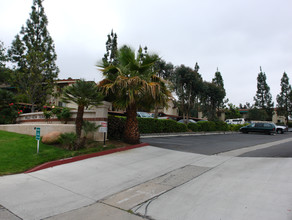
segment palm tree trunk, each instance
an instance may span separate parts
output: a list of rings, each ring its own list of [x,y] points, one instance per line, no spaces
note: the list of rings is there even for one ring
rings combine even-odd
[[[127,109],[127,117],[125,126],[124,137],[124,141],[127,143],[132,144],[136,144],[140,143],[140,135],[138,127],[137,113],[137,109],[135,104],[131,104]]]
[[[76,125],[76,131],[77,139],[76,148],[78,149],[82,147],[82,143],[81,136],[83,120],[84,108],[84,106],[80,105],[78,105],[78,109],[75,123]]]

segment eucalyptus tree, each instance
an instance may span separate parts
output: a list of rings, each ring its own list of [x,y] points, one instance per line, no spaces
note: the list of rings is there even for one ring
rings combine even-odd
[[[172,87],[171,81],[170,81],[173,76],[174,71],[174,67],[172,63],[166,63],[166,61],[160,58],[158,58],[153,67],[153,72],[156,76],[160,78],[159,82],[161,83],[161,88],[166,92],[162,92],[158,94],[153,103],[154,103],[154,118],[158,118],[158,109],[164,107],[168,107],[168,101],[170,100]]]
[[[124,138],[125,142],[133,144],[139,143],[140,137],[137,118],[137,109],[150,103],[163,93],[167,96],[167,90],[163,90],[163,85],[160,77],[156,76],[155,72],[153,72],[153,67],[155,63],[159,58],[155,55],[151,55],[146,52],[146,47],[144,50],[140,47],[137,54],[133,49],[125,45],[118,50],[116,64],[113,63],[109,65],[103,63],[99,66],[104,75],[105,79],[101,81],[99,85],[104,95],[110,98],[113,103],[113,105],[121,109],[126,109],[126,114],[127,116],[124,133]]]
[[[201,96],[202,108],[204,115],[207,116],[208,120],[213,121],[218,120],[217,113],[217,106],[221,103],[225,96],[225,92],[223,88],[222,87],[210,82],[204,82],[204,87],[203,92]]]
[[[157,73],[157,77],[158,76],[168,81],[170,81],[173,76],[174,72],[174,67],[172,63],[168,63],[164,60],[162,59],[158,59],[155,63],[154,67]]]
[[[190,68],[183,65],[176,67],[173,76],[172,81],[174,90],[178,98],[179,106],[181,113],[182,111],[183,119],[189,120],[191,110],[194,106],[197,96],[202,92],[203,84],[202,79],[199,73],[198,72],[199,68],[198,64],[196,64],[195,69]]]
[[[286,121],[288,124],[288,118],[292,110],[292,103],[289,97],[289,96],[291,92],[291,86],[289,83],[289,78],[285,71],[282,76],[280,85],[281,87],[281,91],[277,96],[277,112],[280,116],[281,115],[285,116]]]
[[[11,47],[8,52],[11,61],[13,62],[15,71],[14,70],[13,78],[14,84],[21,93],[26,95],[32,105],[32,111],[33,113],[35,104],[44,102],[47,95],[52,89],[54,78],[55,80],[58,75],[59,70],[55,63],[57,58],[53,41],[47,29],[48,21],[42,4],[43,0],[33,0],[32,10],[30,14],[30,18],[27,20],[26,25],[22,27],[20,33],[16,35]]]

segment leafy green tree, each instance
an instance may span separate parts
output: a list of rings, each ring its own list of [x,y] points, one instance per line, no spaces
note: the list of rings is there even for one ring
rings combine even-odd
[[[82,131],[83,119],[84,109],[89,107],[90,106],[96,106],[100,105],[103,99],[103,97],[99,90],[99,89],[95,83],[91,81],[86,81],[83,79],[77,81],[73,84],[64,88],[63,95],[63,101],[66,103],[73,102],[77,104],[78,106],[76,121],[75,122],[76,126],[76,130],[77,140],[76,147],[77,149],[81,147],[82,147],[81,132]]]
[[[170,81],[173,76],[174,72],[174,67],[172,63],[167,63],[162,59],[158,59],[155,63],[154,67],[157,72],[157,76],[166,80]]]
[[[265,121],[268,117],[268,116],[267,112],[263,109],[259,109],[255,107],[254,107],[250,109],[249,109],[248,113],[248,117],[246,117],[250,120],[252,120]]]
[[[145,50],[139,49],[137,54],[129,46],[123,46],[118,51],[117,64],[105,65],[104,63],[99,66],[105,78],[99,85],[104,95],[108,97],[110,96],[114,106],[121,109],[126,109],[127,116],[124,133],[124,138],[125,142],[133,144],[139,143],[140,135],[138,127],[137,114],[137,109],[148,105],[150,100],[154,100],[162,92],[160,78],[156,76],[155,72],[153,71],[153,67],[158,58],[158,56],[149,55]]]
[[[257,90],[256,94],[254,98],[255,104],[254,104],[257,108],[265,110],[267,112],[268,118],[265,120],[271,120],[273,112],[273,107],[274,103],[272,101],[272,96],[270,92],[270,88],[267,83],[266,80],[266,74],[263,72],[261,66],[260,69],[260,73],[258,74],[257,81]]]
[[[237,107],[234,105],[230,103],[229,105],[228,103],[228,107],[230,108],[226,109],[225,113],[226,119],[227,119],[241,118],[242,117]]]
[[[248,102],[247,102],[243,105],[241,102],[239,105],[239,109],[250,109],[251,107],[250,103]]]
[[[204,88],[203,92],[201,96],[202,107],[203,113],[210,121],[214,121],[218,120],[217,113],[217,106],[221,103],[225,96],[225,92],[223,88],[222,87],[215,84],[216,83],[204,82]]]
[[[194,70],[189,67],[187,67],[183,65],[180,66],[175,68],[174,75],[172,79],[173,86],[177,96],[178,96],[179,106],[181,113],[182,111],[183,119],[184,119],[188,120],[190,116],[190,113],[194,106],[196,100],[198,96],[202,91],[203,87],[203,84],[202,79],[198,71],[199,71],[199,67],[197,62]]]
[[[31,9],[30,18],[26,21],[26,26],[21,28],[20,34],[17,34],[8,52],[10,59],[14,64],[14,68],[13,81],[19,92],[26,95],[32,105],[31,111],[34,112],[34,108],[35,104],[42,104],[45,100],[47,95],[52,89],[54,79],[58,76],[59,70],[55,63],[57,58],[53,41],[47,29],[48,20],[42,5],[42,0],[34,0]]]
[[[154,118],[158,118],[158,110],[159,108],[168,107],[168,102],[172,96],[170,92],[171,88],[171,84],[170,80],[173,75],[174,69],[173,65],[170,63],[166,63],[163,59],[159,58],[158,58],[154,65],[153,70],[153,74],[154,74],[159,77],[159,80],[158,80],[161,85],[160,84],[161,89],[165,92],[163,92],[156,94],[156,97],[152,104],[154,104]],[[150,102],[150,107],[152,107],[152,106]]]
[[[291,104],[292,104],[291,99],[290,101],[289,96],[291,92],[291,85],[289,84],[289,80],[288,75],[284,72],[282,77],[281,80],[281,91],[279,95],[277,95],[277,112],[280,116],[281,115],[285,116],[286,120],[287,124],[289,115],[292,110]]]

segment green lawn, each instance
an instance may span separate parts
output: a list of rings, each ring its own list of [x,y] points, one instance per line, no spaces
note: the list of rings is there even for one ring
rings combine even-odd
[[[77,151],[71,151],[63,149],[59,147],[44,144],[40,142],[39,154],[37,154],[37,142],[34,137],[26,135],[3,131],[0,131],[0,176],[2,175],[18,173],[23,172],[43,163],[63,158],[65,158],[104,150],[101,144],[95,144],[94,147],[84,149]],[[111,145],[105,149],[115,148],[117,146]]]

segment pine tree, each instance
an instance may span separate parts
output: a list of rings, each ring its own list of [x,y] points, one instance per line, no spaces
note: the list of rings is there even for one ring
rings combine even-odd
[[[221,87],[224,88],[224,82],[221,74],[218,69],[218,67],[216,73],[215,71],[215,76],[212,80],[212,83],[216,84],[216,85]]]
[[[4,45],[2,41],[0,41],[0,68],[4,68],[5,67],[5,63],[7,60],[7,58],[5,54],[5,50]]]
[[[227,100],[225,101],[223,100],[225,96],[226,96],[226,91],[225,91],[223,78],[221,74],[218,69],[218,67],[216,73],[215,71],[215,76],[212,80],[212,84],[213,83],[217,86],[221,88],[222,88],[222,93],[224,96],[222,99],[222,100],[218,100],[217,109],[218,113],[221,107],[222,109],[226,106],[223,105],[229,101]]]
[[[291,104],[289,96],[291,92],[291,85],[289,84],[289,80],[288,76],[285,71],[281,79],[281,91],[279,95],[277,95],[277,112],[280,116],[281,115],[285,116],[286,120],[287,123],[288,121],[289,112],[292,110],[291,108]]]
[[[254,95],[255,107],[265,110],[268,115],[268,120],[271,120],[273,112],[273,108],[274,104],[272,101],[272,96],[270,92],[270,88],[267,83],[266,80],[266,74],[263,72],[261,66],[260,69],[260,73],[258,74],[257,81],[257,91],[255,97]]]
[[[9,60],[6,51],[6,47],[5,49],[4,44],[1,40],[0,42],[0,84],[10,84],[11,69],[7,67],[7,63]]]
[[[116,65],[117,63],[117,54],[118,50],[117,41],[117,34],[113,32],[113,30],[110,32],[112,33],[107,36],[108,38],[107,42],[106,43],[106,52],[102,60],[104,65],[111,65],[109,64]]]
[[[42,0],[34,0],[31,9],[30,18],[26,21],[26,26],[21,28],[20,34],[16,35],[15,39],[12,43],[12,47],[8,51],[10,57],[15,66],[14,83],[20,93],[22,93],[26,95],[32,105],[32,112],[34,112],[35,104],[44,104],[47,95],[52,89],[54,79],[58,76],[59,70],[55,62],[57,58],[53,41],[47,29],[48,20],[42,5]]]

